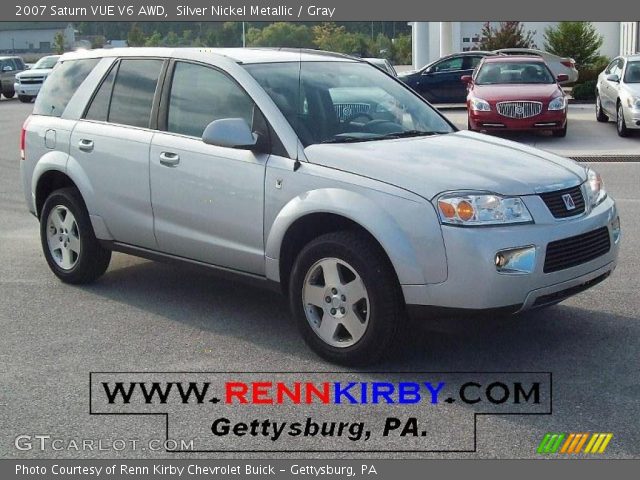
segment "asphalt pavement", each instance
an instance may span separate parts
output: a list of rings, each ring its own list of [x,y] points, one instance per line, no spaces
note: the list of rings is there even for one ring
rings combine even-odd
[[[0,107],[0,343],[0,457],[24,458],[79,457],[124,458],[134,456],[168,457],[165,452],[59,451],[16,450],[14,443],[16,435],[48,435],[63,439],[163,438],[165,425],[157,418],[88,415],[88,376],[90,371],[333,371],[342,369],[319,360],[302,342],[289,316],[286,302],[274,293],[220,279],[188,268],[155,263],[116,253],[105,276],[92,286],[70,286],[59,282],[49,270],[41,252],[37,222],[26,210],[20,179],[18,143],[20,127],[33,106],[2,99]],[[636,209],[640,207],[640,162],[591,163],[603,175],[608,192],[616,198],[622,220],[623,238],[618,268],[609,279],[590,290],[544,311],[526,314],[494,327],[492,318],[476,318],[476,327],[434,332],[427,324],[415,324],[394,359],[376,367],[376,371],[553,371],[553,416],[488,416],[477,419],[477,453],[461,454],[303,454],[311,458],[356,457],[374,458],[465,457],[505,458],[536,457],[535,449],[545,432],[612,432],[614,436],[604,456],[621,458],[640,457],[640,297],[640,228]],[[612,125],[598,125],[588,107],[571,108],[569,134],[565,140],[537,135],[519,136],[522,141],[558,152],[639,154],[640,137],[619,140]],[[181,418],[183,430],[201,425],[202,417]],[[473,431],[454,422],[450,429],[467,429],[459,435],[468,439]],[[293,406],[282,406],[281,415],[300,415]],[[264,454],[224,454],[224,458],[268,456]],[[447,113],[458,125],[463,121],[462,112]],[[299,455],[274,453],[267,455],[281,459]],[[390,440],[389,446],[402,448],[401,440]]]

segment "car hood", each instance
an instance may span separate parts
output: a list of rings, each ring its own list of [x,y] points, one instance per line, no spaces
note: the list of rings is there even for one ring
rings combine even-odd
[[[525,85],[521,84],[509,85],[502,84],[498,85],[475,85],[472,92],[475,96],[490,102],[520,100],[547,100],[563,91],[554,83],[552,84],[529,84]]]
[[[429,199],[444,191],[461,190],[489,191],[506,195],[527,195],[543,191],[556,190],[580,184],[586,179],[585,169],[571,160],[514,142],[467,131],[434,136],[355,143],[311,145],[305,149],[306,158],[312,163],[349,172],[397,186]]]
[[[21,77],[40,76],[47,75],[51,73],[53,69],[29,69],[31,70],[26,70],[17,74],[16,77]]]
[[[630,94],[636,96],[640,96],[640,83],[625,83],[624,86]]]

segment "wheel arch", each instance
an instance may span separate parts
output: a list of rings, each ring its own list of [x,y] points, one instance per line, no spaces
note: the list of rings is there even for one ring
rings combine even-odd
[[[399,282],[410,284],[423,284],[425,280],[420,262],[409,237],[391,215],[362,194],[330,188],[308,192],[289,201],[277,215],[266,238],[267,278],[281,283],[285,290],[291,269],[298,253],[311,240],[322,234],[340,230],[354,230],[362,233],[376,244],[389,262]]]

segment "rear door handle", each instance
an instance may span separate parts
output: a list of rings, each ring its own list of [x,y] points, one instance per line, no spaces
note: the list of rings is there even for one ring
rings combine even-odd
[[[82,139],[79,141],[78,148],[82,151],[87,152],[91,152],[94,148],[94,143],[92,140],[86,139]]]
[[[171,152],[160,152],[160,163],[165,166],[174,167],[178,165],[180,161],[180,157],[178,154]]]

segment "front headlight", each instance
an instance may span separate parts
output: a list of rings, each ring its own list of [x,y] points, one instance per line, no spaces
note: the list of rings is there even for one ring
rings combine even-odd
[[[474,97],[473,96],[470,100],[470,105],[473,111],[491,111],[491,108],[488,102],[482,99]]]
[[[567,104],[566,98],[563,94],[562,96],[554,97],[556,98],[552,99],[550,103],[549,102],[548,110],[563,110],[566,108]]]
[[[606,191],[604,187],[604,183],[600,175],[595,171],[588,167],[587,172],[587,181],[586,183],[589,200],[590,205],[592,208],[598,205],[605,199],[607,195]]]
[[[636,96],[631,96],[627,98],[627,104],[629,108],[636,110],[640,110],[640,97]]]
[[[521,198],[517,197],[507,197],[490,193],[478,193],[452,192],[441,195],[437,200],[437,209],[442,223],[459,226],[479,226],[524,223],[532,223],[533,219]]]

